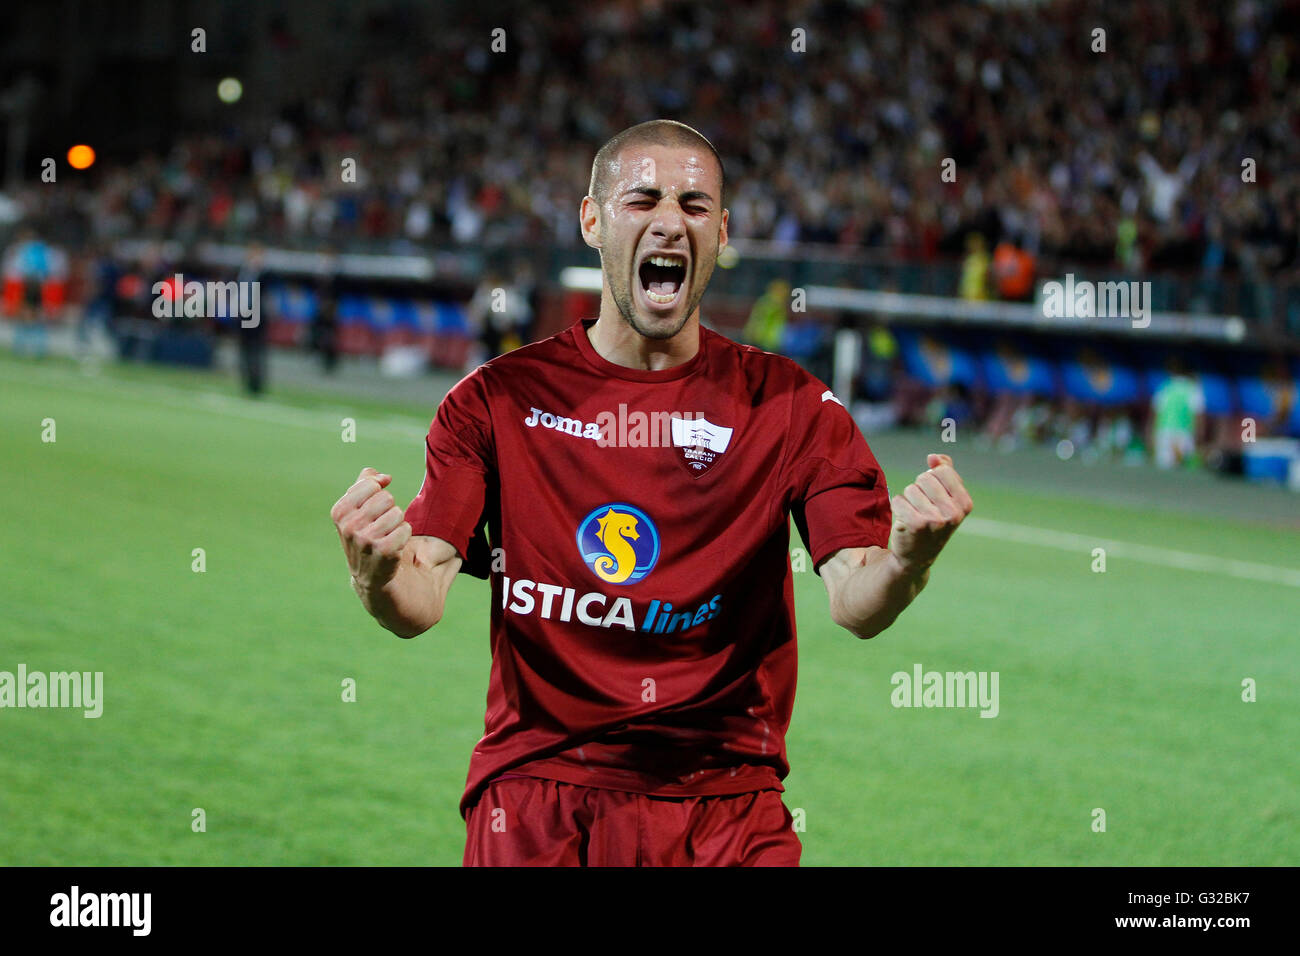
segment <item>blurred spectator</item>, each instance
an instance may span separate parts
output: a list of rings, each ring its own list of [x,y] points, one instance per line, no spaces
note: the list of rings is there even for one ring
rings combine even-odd
[[[973,407],[969,390],[964,385],[952,384],[943,387],[936,391],[926,408],[926,423],[937,434],[950,419],[958,427],[970,424],[973,418]]]
[[[797,362],[820,380],[830,382],[833,376],[833,336],[820,317],[805,312],[794,314],[784,328],[779,351]]]
[[[966,238],[966,255],[963,261],[959,290],[960,298],[968,300],[986,300],[990,298],[988,283],[991,261],[987,251],[986,241],[980,233],[970,233]]]
[[[1288,433],[1288,426],[1297,397],[1297,384],[1289,372],[1285,358],[1277,354],[1266,363],[1261,375],[1266,389],[1270,392],[1273,398],[1273,416],[1269,420],[1259,423],[1259,435],[1283,436]]]
[[[62,303],[63,283],[67,275],[67,258],[65,254],[45,241],[31,227],[23,227],[5,254],[2,268],[4,285],[5,311],[16,316],[17,321],[13,346],[15,354],[29,354],[35,357],[44,357],[48,350],[47,322],[53,319]]]
[[[519,299],[513,331],[514,337],[512,347],[516,347],[532,341],[540,303],[540,287],[533,266],[527,258],[522,257],[516,262],[513,279],[513,286]]]
[[[1195,461],[1196,457],[1196,437],[1200,430],[1205,406],[1204,394],[1198,382],[1188,374],[1181,362],[1173,359],[1169,364],[1170,376],[1152,395],[1152,443],[1156,466],[1167,469]]]
[[[524,266],[516,270],[513,282],[501,266],[492,265],[487,268],[467,307],[467,315],[471,330],[477,337],[479,344],[478,354],[470,357],[470,366],[475,365],[523,345],[533,318],[533,306],[531,302],[535,292],[531,278],[531,267]]]
[[[743,331],[745,341],[769,352],[779,352],[782,348],[785,334],[791,290],[789,283],[783,279],[774,279],[769,284],[764,294],[755,301]]]
[[[996,283],[999,298],[1011,301],[1023,301],[1032,299],[1034,290],[1035,260],[1033,255],[1008,239],[1004,239],[995,248],[992,261],[992,270]]]
[[[339,354],[338,300],[339,292],[338,255],[330,249],[316,284],[317,311],[311,326],[311,346],[320,356],[323,370],[329,375],[336,370]]]
[[[868,403],[888,402],[892,394],[898,361],[898,346],[897,341],[886,325],[876,323],[865,337],[857,386],[860,397]]]
[[[239,348],[241,378],[248,393],[256,398],[264,392],[267,366],[267,343],[269,316],[263,313],[246,320],[236,314],[234,319]],[[245,260],[237,274],[236,281],[242,285],[246,283],[261,283],[265,273],[264,264],[264,250],[260,244],[254,243],[247,248]],[[241,300],[249,294],[241,291]],[[263,307],[267,300],[262,299]]]
[[[78,345],[83,353],[89,346],[92,337],[97,333],[111,333],[114,327],[118,297],[118,285],[123,275],[123,271],[107,243],[96,243],[91,247],[89,267],[90,273],[90,290],[77,331]]]

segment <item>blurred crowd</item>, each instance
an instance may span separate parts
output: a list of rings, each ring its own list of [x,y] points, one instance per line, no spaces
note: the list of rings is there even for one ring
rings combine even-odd
[[[1149,461],[1164,469],[1180,467],[1207,467],[1219,471],[1239,471],[1242,446],[1240,420],[1228,415],[1206,416],[1203,392],[1193,376],[1182,374],[1169,378],[1147,401],[1118,406],[1104,406],[1075,399],[992,392],[955,385],[930,390],[904,380],[893,395],[898,424],[917,426],[941,434],[950,422],[955,429],[975,429],[977,446],[1006,452],[1037,445],[1054,447],[1059,458],[1068,459],[1077,456],[1087,464],[1108,459],[1136,465]],[[1274,433],[1283,433],[1279,422]]]
[[[1175,350],[1165,354],[1148,394],[1137,394],[1130,400],[1088,401],[1073,395],[1068,387],[1029,391],[992,386],[981,377],[980,384],[934,384],[909,373],[894,326],[843,311],[833,323],[787,309],[789,285],[776,279],[756,301],[739,335],[743,341],[792,357],[821,380],[843,388],[856,422],[867,433],[903,426],[940,434],[975,435],[978,446],[1008,452],[1029,446],[1052,446],[1063,460],[1078,456],[1085,464],[1110,459],[1133,464],[1150,461],[1162,468],[1201,467],[1232,474],[1242,473],[1244,444],[1268,437],[1300,437],[1300,416],[1295,415],[1300,387],[1281,352],[1268,357],[1258,369],[1261,385],[1275,398],[1268,414],[1209,404],[1196,363]],[[837,379],[836,347],[849,347],[855,354],[852,380]],[[1132,368],[1144,377],[1157,369],[1143,364],[1157,359],[1131,354]],[[852,329],[854,344],[838,346],[838,332]]]
[[[580,244],[576,213],[595,150],[611,133],[651,116],[679,117],[710,136],[726,160],[732,236],[878,250],[898,259],[922,261],[971,253],[970,238],[1059,262],[1296,279],[1300,166],[1300,5],[1292,0],[1103,3],[1061,2],[1019,5],[765,0],[721,6],[628,1],[563,11],[534,4],[506,17],[507,51],[494,54],[486,26],[447,22],[418,57],[401,51],[340,73],[335,84],[262,116],[248,109],[237,124],[181,137],[170,150],[123,165],[102,162],[78,190],[29,188],[16,198],[31,216],[74,218],[98,239],[143,234],[334,242],[368,239],[397,251],[431,243]],[[355,160],[355,182],[344,182],[346,160]]]
[[[1273,361],[1262,370],[1262,376],[1279,398],[1271,415],[1258,418],[1209,408],[1199,376],[1182,360],[1172,357],[1166,364],[1167,375],[1147,398],[1121,404],[1091,402],[1064,395],[1052,396],[999,391],[959,384],[930,387],[905,374],[897,358],[897,346],[885,326],[877,326],[868,333],[863,363],[855,387],[861,399],[854,407],[855,417],[866,432],[896,426],[921,428],[932,434],[974,434],[976,446],[1007,452],[1034,446],[1052,447],[1061,459],[1079,458],[1082,462],[1121,461],[1127,464],[1153,463],[1160,468],[1205,468],[1225,474],[1242,474],[1245,446],[1262,438],[1295,435],[1294,414],[1296,387],[1283,360]]]
[[[26,232],[11,245],[4,264],[7,309],[36,335],[35,314],[56,309],[65,292],[90,304],[87,316],[148,315],[149,289],[168,264],[140,262],[123,271],[105,252],[114,238],[152,236],[188,242],[203,238],[402,253],[450,243],[520,248],[581,245],[576,215],[595,151],[612,133],[652,116],[678,117],[708,135],[725,158],[731,237],[874,251],[898,263],[961,259],[960,296],[969,299],[1030,297],[1040,268],[1094,267],[1299,282],[1300,0],[1101,3],[1082,0],[1023,4],[766,0],[728,6],[624,1],[579,7],[523,5],[504,19],[506,50],[493,53],[489,24],[448,21],[413,54],[411,43],[393,42],[392,53],[341,64],[330,85],[276,104],[245,102],[227,125],[180,135],[168,150],[119,164],[111,159],[53,189],[34,184],[0,196],[7,219],[38,223],[53,244]],[[908,389],[882,327],[872,331],[859,389],[897,422],[932,425],[947,418],[973,422],[999,448],[1048,440],[1082,455],[1213,457],[1223,445],[1187,388],[1161,400],[1196,440],[1156,440],[1153,407],[1105,411],[1011,396]],[[477,361],[525,341],[536,310],[536,276],[495,269],[484,276],[468,308]],[[777,281],[754,305],[744,337],[801,359],[829,379],[829,329],[786,311],[789,287]],[[329,370],[338,358],[333,305],[312,334]],[[60,256],[89,240],[84,269]],[[401,7],[377,29],[401,36]],[[321,301],[337,299],[336,280],[322,279]]]

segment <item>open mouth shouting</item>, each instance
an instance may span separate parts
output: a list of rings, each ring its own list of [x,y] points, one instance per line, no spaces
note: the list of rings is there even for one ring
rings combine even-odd
[[[639,285],[643,298],[653,311],[666,312],[671,310],[682,296],[684,290],[688,261],[683,254],[672,252],[653,252],[646,255],[641,261],[638,268]]]

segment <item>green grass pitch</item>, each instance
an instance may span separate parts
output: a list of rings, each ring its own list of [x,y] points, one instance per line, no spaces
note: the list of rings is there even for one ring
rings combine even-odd
[[[258,406],[220,378],[143,368],[86,375],[70,363],[0,360],[0,480],[6,515],[0,552],[0,669],[103,671],[105,703],[99,720],[72,710],[0,709],[0,865],[459,864],[465,832],[457,808],[471,748],[481,732],[488,663],[486,584],[463,575],[453,589],[445,621],[432,633],[404,642],[373,625],[352,594],[328,508],[366,463],[392,472],[398,501],[408,501],[422,480],[422,436],[439,396],[431,391],[426,408],[280,391]],[[812,572],[796,575],[801,657],[785,803],[804,812],[804,864],[1289,865],[1300,863],[1300,781],[1295,756],[1300,734],[1300,587],[1112,558],[1105,574],[1092,573],[1090,555],[958,531],[919,601],[884,635],[863,644],[830,623],[822,583]],[[1029,489],[990,476],[969,482],[981,518],[1293,568],[1300,567],[1296,531],[1064,495],[1048,481]],[[929,670],[998,671],[1001,713],[987,720],[973,710],[893,708],[890,675],[919,663]],[[886,436],[871,442],[896,486],[925,466],[907,444]],[[356,443],[340,440],[342,417],[357,419]],[[1258,701],[1242,702],[1242,679],[1256,680]],[[206,572],[191,571],[193,548],[205,549]],[[342,681],[356,680],[356,703],[342,702]],[[1093,808],[1106,810],[1106,832],[1093,832]],[[45,418],[55,419],[56,441],[40,440]],[[193,809],[205,811],[206,832],[191,830]]]

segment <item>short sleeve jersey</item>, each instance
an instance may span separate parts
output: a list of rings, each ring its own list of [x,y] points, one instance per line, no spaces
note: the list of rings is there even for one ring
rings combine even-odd
[[[790,360],[700,329],[700,350],[686,363],[660,372],[627,368],[602,359],[588,340],[587,319],[550,338],[489,361],[459,382],[442,400],[427,436],[425,483],[405,513],[414,534],[444,538],[464,557],[462,571],[491,580],[491,657],[484,734],[472,754],[462,813],[475,804],[485,784],[505,772],[671,798],[777,789],[788,772],[785,735],[791,719],[796,679],[796,635],[789,525],[792,518],[806,546],[809,570],[843,547],[886,547],[892,515],[884,475],[852,417],[827,387]]]
[[[1199,383],[1189,377],[1173,376],[1157,391],[1154,397],[1156,429],[1189,432],[1195,427],[1195,417],[1203,413],[1205,405],[1204,394]]]

